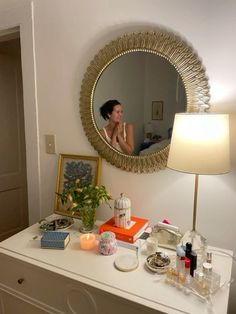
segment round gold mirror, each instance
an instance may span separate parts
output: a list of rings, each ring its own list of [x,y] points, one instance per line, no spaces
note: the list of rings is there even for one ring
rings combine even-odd
[[[171,132],[175,113],[184,111],[195,112],[208,109],[210,96],[208,81],[203,67],[195,52],[183,40],[171,33],[164,31],[156,32],[134,33],[122,36],[111,42],[98,52],[90,64],[84,76],[81,89],[80,105],[81,119],[86,134],[90,142],[102,157],[115,166],[128,171],[137,172],[152,172],[165,168],[168,155]],[[100,106],[110,99],[118,99],[123,108],[125,120],[132,123],[134,132],[134,147],[132,155],[127,154],[114,147],[104,136],[101,131],[106,122],[100,118]],[[149,132],[151,127],[151,137]]]

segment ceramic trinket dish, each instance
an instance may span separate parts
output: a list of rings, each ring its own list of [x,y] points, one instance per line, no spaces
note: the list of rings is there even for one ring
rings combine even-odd
[[[71,218],[61,217],[63,218],[57,218],[46,220],[48,219],[43,219],[39,221],[40,226],[39,227],[41,230],[46,231],[51,231],[64,230],[68,228],[74,224],[74,220]]]
[[[166,253],[161,252],[157,252],[147,257],[146,261],[146,265],[148,269],[154,272],[160,273],[164,273],[166,272],[169,265],[170,265],[171,261],[169,257]]]

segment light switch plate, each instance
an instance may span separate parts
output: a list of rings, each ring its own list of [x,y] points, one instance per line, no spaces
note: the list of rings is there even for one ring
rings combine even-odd
[[[56,153],[55,140],[55,135],[51,135],[47,134],[46,136],[45,134],[46,151],[46,153],[50,154],[54,154]]]

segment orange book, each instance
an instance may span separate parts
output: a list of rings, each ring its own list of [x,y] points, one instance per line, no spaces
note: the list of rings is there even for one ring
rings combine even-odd
[[[116,237],[117,240],[126,241],[124,242],[134,243],[145,230],[146,229],[148,225],[148,221],[147,219],[131,216],[131,223],[129,228],[127,229],[122,228],[118,227],[115,226],[115,221],[114,216],[99,227],[99,233],[101,233],[105,231],[110,231],[115,233]]]

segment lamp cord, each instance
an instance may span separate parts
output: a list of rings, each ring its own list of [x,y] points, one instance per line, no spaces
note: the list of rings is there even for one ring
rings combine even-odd
[[[236,257],[234,257],[234,255],[219,249],[210,248],[210,251],[212,251],[220,253],[223,255],[225,255],[231,257],[234,262],[236,262]]]

